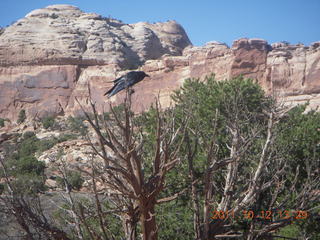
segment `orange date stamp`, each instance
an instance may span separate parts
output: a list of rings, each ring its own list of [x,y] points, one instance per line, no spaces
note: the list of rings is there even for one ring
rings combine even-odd
[[[306,219],[309,217],[309,213],[307,211],[301,210],[294,211],[292,210],[275,210],[277,211],[267,210],[256,211],[250,210],[245,210],[241,211],[236,214],[233,210],[229,210],[225,211],[221,210],[213,210],[212,213],[211,219],[214,220],[222,220],[240,218],[240,219],[249,220],[255,219],[271,221],[276,220],[285,220],[289,219],[296,220],[301,220]]]

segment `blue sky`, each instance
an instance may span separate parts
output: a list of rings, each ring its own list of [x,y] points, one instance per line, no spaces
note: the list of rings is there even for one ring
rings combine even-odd
[[[209,41],[218,41],[227,43],[230,46],[234,40],[242,37],[266,39],[270,43],[285,41],[295,44],[300,42],[308,45],[313,42],[320,41],[320,0],[195,0],[160,0],[156,1],[148,0],[138,0],[134,1],[124,0],[76,0],[1,0],[0,19],[0,26],[4,26],[8,25],[12,22],[23,17],[32,10],[54,4],[69,4],[77,6],[85,12],[95,12],[104,16],[110,16],[114,18],[119,19],[126,23],[133,23],[141,21],[155,22],[160,21],[175,20],[183,26],[194,45],[202,45]]]

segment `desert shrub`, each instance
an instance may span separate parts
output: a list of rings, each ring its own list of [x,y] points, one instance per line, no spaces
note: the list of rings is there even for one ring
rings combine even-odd
[[[0,196],[2,194],[5,188],[5,185],[4,184],[0,184]]]
[[[5,125],[4,122],[5,124],[5,119],[1,118],[0,119],[0,128],[5,126]]]
[[[37,151],[40,153],[50,149],[57,144],[63,142],[74,139],[78,138],[77,137],[77,136],[73,134],[62,134],[57,138],[55,137],[47,139],[37,140]]]
[[[32,155],[33,157],[34,153],[38,150],[38,144],[39,140],[34,133],[34,132],[29,131],[25,133],[24,133],[23,137],[21,141],[17,147],[19,148],[17,150],[18,154],[17,158],[28,156]]]
[[[23,138],[26,139],[36,137],[35,133],[32,131],[27,131],[23,134]]]
[[[49,116],[47,117],[43,117],[45,118],[41,119],[42,124],[45,129],[52,128],[54,127],[55,123],[55,118],[53,116]]]
[[[62,188],[66,188],[66,183],[68,188],[69,189],[80,190],[82,186],[84,181],[80,173],[76,171],[67,171],[65,179],[61,177],[58,177],[57,180],[58,185]]]
[[[39,144],[40,140],[36,136],[34,132],[30,131],[24,133],[20,141],[14,147],[11,152],[7,157],[5,164],[8,170],[7,174],[14,179],[11,183],[22,193],[30,192],[35,193],[38,191],[43,191],[45,187],[44,185],[45,175],[44,176],[45,164],[42,162],[38,161],[34,154],[39,148]]]
[[[41,153],[52,148],[53,146],[57,144],[57,139],[55,138],[50,138],[52,139],[48,139],[40,140],[38,144],[38,149],[36,150],[40,153]]]
[[[76,135],[72,134],[64,134],[60,136],[59,135],[58,141],[59,143],[64,142],[70,140],[76,139],[77,137]]]
[[[11,148],[11,153],[8,157],[8,161],[5,162],[9,171],[9,175],[15,177],[14,185],[22,191],[24,189],[31,193],[35,193],[37,188],[40,191],[44,191],[45,187],[44,183],[45,177],[44,172],[45,168],[45,164],[42,162],[37,160],[35,156],[36,152],[40,153],[51,148],[58,143],[66,141],[72,139],[76,138],[76,135],[70,134],[64,134],[57,138],[43,139],[38,139],[35,134],[35,133],[31,131],[26,131],[23,135],[19,143],[12,149],[13,145]],[[69,179],[71,186],[75,189],[81,188],[82,183],[80,178],[76,173],[71,173]]]
[[[34,156],[30,155],[22,155],[24,156],[20,156],[19,159],[10,161],[9,166],[10,164],[10,168],[9,168],[12,175],[17,176],[27,174],[35,174],[35,175],[39,176],[44,174],[45,164],[42,162],[37,160]]]
[[[84,181],[79,172],[71,171],[73,172],[70,172],[68,177],[68,181],[72,188],[76,190],[80,190],[80,189],[82,186]]]
[[[87,127],[83,122],[83,118],[79,117],[74,117],[70,116],[67,121],[68,123],[68,125],[71,131],[74,132],[78,133],[82,136],[84,136],[86,135],[88,131]]]
[[[26,113],[24,109],[23,109],[21,110],[20,111],[18,117],[17,123],[19,124],[23,123],[26,119]]]
[[[44,178],[45,177],[34,174],[30,173],[32,174],[22,174],[16,177],[14,181],[11,182],[12,187],[14,187],[15,191],[19,193],[20,194],[36,194],[40,192],[43,192],[47,190],[47,188],[44,183]]]
[[[44,176],[45,164],[39,161],[32,155],[20,157],[17,159],[11,159],[6,163],[8,171],[9,176],[14,177],[10,184],[21,194],[26,193],[35,193],[45,191],[46,187],[45,186],[45,174]]]

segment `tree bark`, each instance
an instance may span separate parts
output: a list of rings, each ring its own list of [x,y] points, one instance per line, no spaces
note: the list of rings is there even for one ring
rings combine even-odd
[[[128,240],[135,240],[136,238],[136,222],[133,221],[133,218],[129,217],[125,218],[124,216],[123,223],[123,227],[125,234],[125,239]]]
[[[200,239],[201,238],[200,219],[200,213],[198,197],[197,193],[197,189],[194,182],[192,184],[192,201],[194,213],[193,214],[193,218],[194,232],[194,236],[196,240]]]
[[[197,191],[196,180],[194,168],[193,163],[195,155],[197,151],[198,142],[196,140],[193,151],[191,149],[190,139],[188,133],[189,132],[186,132],[185,137],[185,141],[187,145],[188,153],[188,161],[189,177],[191,181],[191,193],[193,209],[193,219],[194,235],[194,239],[197,240],[201,238],[201,231],[200,224],[201,226],[200,217],[200,209],[198,196]]]
[[[141,212],[141,216],[140,220],[142,229],[143,239],[144,240],[156,240],[158,236],[157,235],[157,230],[158,230],[156,225],[155,210],[154,211],[155,205],[153,204],[147,208],[144,208]]]

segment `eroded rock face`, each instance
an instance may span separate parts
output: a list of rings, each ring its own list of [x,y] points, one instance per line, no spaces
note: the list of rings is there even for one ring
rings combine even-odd
[[[220,42],[210,42],[201,47],[191,46],[187,36],[179,24],[171,22],[151,24],[147,23],[127,24],[111,19],[106,19],[96,14],[83,13],[77,8],[65,5],[56,5],[32,12],[12,26],[7,28],[0,37],[0,113],[0,117],[16,120],[20,110],[25,108],[28,118],[40,117],[49,114],[77,114],[81,113],[77,100],[85,106],[88,102],[88,88],[91,89],[92,98],[97,104],[99,111],[108,110],[109,103],[118,104],[124,99],[124,93],[120,93],[109,99],[102,95],[113,85],[110,81],[126,73],[124,69],[131,65],[140,65],[139,69],[148,73],[151,77],[140,82],[134,87],[133,106],[135,111],[142,111],[148,108],[158,95],[163,107],[170,106],[170,94],[182,85],[186,78],[202,78],[214,73],[217,80],[224,80],[240,75],[256,79],[269,94],[274,94],[286,104],[310,102],[309,108],[317,108],[320,104],[320,41],[308,46],[277,43],[270,45],[263,39],[237,39],[231,48]],[[30,23],[35,24],[36,28],[28,28]]]
[[[0,116],[10,119],[17,119],[20,110],[25,109],[29,117],[42,117],[49,114],[63,114],[65,109],[68,104],[70,96],[74,90],[79,71],[78,65],[63,65],[59,66],[55,66],[32,66],[0,67]]]
[[[149,60],[143,65],[141,69],[148,73],[151,77],[144,80],[136,85],[133,103],[133,106],[136,111],[141,111],[149,107],[154,101],[155,97],[159,95],[162,106],[166,107],[171,104],[170,96],[174,90],[179,88],[183,83],[186,78],[194,77],[203,79],[210,74],[215,74],[216,79],[220,80],[224,80],[241,75],[245,77],[254,79],[260,83],[260,84],[268,94],[272,94],[285,104],[292,105],[303,103],[310,101],[309,109],[316,109],[320,104],[320,45],[316,43],[308,47],[297,45],[290,45],[282,46],[280,42],[277,47],[271,47],[266,41],[258,39],[240,39],[234,42],[231,48],[223,44],[216,42],[211,42],[202,47],[189,47],[185,49],[182,56],[165,56],[158,60]],[[118,71],[115,66],[105,65],[107,66],[93,66],[85,69],[82,74],[70,100],[66,112],[71,113],[78,107],[74,104],[74,96],[81,96],[84,104],[87,100],[87,92],[85,87],[89,81],[92,91],[94,100],[102,111],[104,106],[106,110],[109,101],[116,104],[123,100],[124,94],[122,93],[116,95],[109,100],[103,97],[103,93],[113,85],[107,82],[125,73],[124,71]]]
[[[184,30],[179,24],[174,21],[152,24],[144,22],[133,24],[126,24],[114,19],[106,18],[94,13],[84,13],[79,8],[68,5],[53,5],[46,8],[34,10],[12,25],[6,28],[0,36],[0,65],[5,66],[15,65],[46,64],[79,64],[86,65],[107,64],[114,63],[126,68],[137,66],[146,60],[159,58],[164,54],[179,55],[185,47],[191,44]]]
[[[266,68],[267,59],[267,55],[271,48],[265,40],[259,39],[241,39],[234,41],[232,48],[234,58],[233,62],[231,66],[231,76],[237,76],[241,74],[247,77],[251,78],[262,79],[264,71]]]

